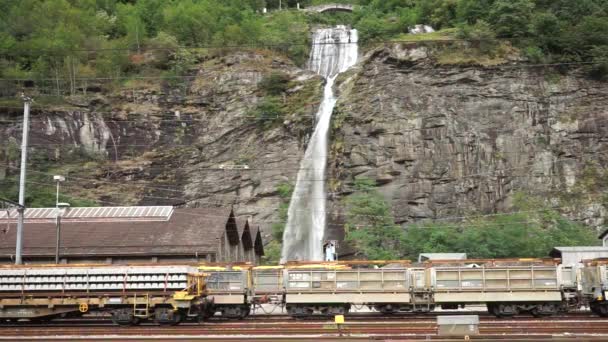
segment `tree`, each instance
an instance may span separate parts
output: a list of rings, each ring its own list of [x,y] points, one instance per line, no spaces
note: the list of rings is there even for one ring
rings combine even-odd
[[[458,36],[459,38],[472,40],[473,46],[479,49],[481,53],[487,54],[492,52],[497,46],[496,36],[489,24],[482,20],[478,20],[473,26],[465,25],[461,26],[458,32]]]
[[[538,14],[534,19],[532,23],[532,32],[536,38],[536,44],[544,50],[549,51],[556,51],[561,48],[559,41],[559,37],[561,34],[561,27],[559,19],[552,13],[548,12],[544,12]]]
[[[463,23],[474,24],[479,20],[487,20],[489,9],[491,6],[493,0],[459,0],[457,6],[456,13],[456,17],[458,21]]]
[[[551,249],[556,246],[581,246],[598,245],[598,240],[592,230],[580,224],[568,220],[553,209],[549,208],[542,200],[519,192],[514,198],[515,208],[519,213],[483,216],[463,222],[430,222],[411,225],[407,228],[405,237],[407,254],[408,258],[417,258],[418,253],[429,252],[463,252],[472,258],[546,257]]]
[[[528,35],[530,31],[530,26],[534,8],[534,3],[530,0],[497,0],[492,6],[489,15],[489,20],[498,36],[510,38],[515,37],[524,37]]]
[[[346,209],[345,240],[353,244],[357,252],[358,257],[374,260],[387,260],[398,259],[403,256],[404,248],[404,233],[401,227],[395,224],[390,208],[380,193],[373,189],[374,182],[368,179],[356,179],[355,187],[359,192],[348,197],[345,201]]]

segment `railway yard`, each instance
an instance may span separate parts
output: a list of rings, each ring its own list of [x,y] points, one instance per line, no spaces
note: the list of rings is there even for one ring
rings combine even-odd
[[[339,329],[333,321],[327,318],[295,319],[283,314],[254,314],[241,321],[226,319],[217,316],[205,322],[185,322],[177,326],[159,326],[153,323],[143,322],[137,326],[120,327],[114,326],[109,318],[99,317],[87,317],[78,320],[60,319],[44,323],[16,322],[5,324],[0,329],[0,340],[31,340],[35,339],[54,340],[76,339],[89,341],[98,339],[133,340],[209,340],[220,339],[226,341],[247,339],[272,340],[287,339],[291,340],[315,338],[321,340],[345,339],[402,340],[449,340],[449,338],[439,335],[436,320],[437,315],[455,315],[463,312],[454,311],[429,314],[411,314],[384,316],[377,313],[353,313]],[[608,330],[607,319],[598,317],[587,311],[580,311],[541,319],[522,316],[511,318],[498,319],[484,311],[468,311],[467,314],[480,315],[479,335],[466,337],[462,336],[454,339],[495,340],[604,340],[608,339]]]

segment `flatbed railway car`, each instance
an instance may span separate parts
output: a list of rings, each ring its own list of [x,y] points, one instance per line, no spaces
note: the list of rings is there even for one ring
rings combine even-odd
[[[183,319],[201,316],[209,307],[204,286],[204,275],[199,274],[196,267],[176,265],[132,266],[101,265],[91,266],[54,266],[10,267],[0,269],[0,319],[11,320],[26,318],[33,320],[48,320],[56,317],[77,316],[94,311],[102,311],[111,313],[114,323],[122,325],[136,324],[144,319],[152,319],[161,324],[174,324]]]

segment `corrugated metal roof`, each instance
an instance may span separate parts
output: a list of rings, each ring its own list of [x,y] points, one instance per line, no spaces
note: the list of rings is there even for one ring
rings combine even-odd
[[[169,220],[173,212],[173,206],[135,206],[133,207],[77,207],[65,209],[62,215],[63,222],[101,222],[134,221],[165,221]],[[24,214],[26,222],[31,223],[53,223],[57,215],[57,208],[27,208]],[[16,222],[18,214],[16,209],[0,211],[0,223],[6,224],[7,220],[12,223]]]

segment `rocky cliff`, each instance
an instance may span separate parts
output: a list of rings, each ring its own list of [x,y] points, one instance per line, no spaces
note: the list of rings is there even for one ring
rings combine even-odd
[[[322,93],[322,79],[315,74],[299,68],[286,58],[262,51],[232,53],[207,59],[188,73],[196,73],[196,78],[185,78],[178,82],[137,79],[114,91],[81,98],[71,98],[60,104],[34,104],[30,135],[30,187],[52,186],[52,174],[66,174],[68,179],[63,190],[72,197],[90,198],[103,205],[166,204],[193,206],[234,206],[241,215],[253,215],[263,225],[271,224],[281,200],[277,193],[278,185],[294,181],[312,122],[316,102]],[[3,174],[13,175],[18,174],[22,111],[14,106],[0,111],[0,140],[5,142],[0,149]],[[288,77],[287,90],[281,95],[281,104],[289,111],[284,117],[261,120],[255,109],[267,95],[259,85],[263,78],[274,72],[281,72]]]
[[[509,210],[514,193],[526,192],[542,197],[569,216],[599,228],[607,217],[608,163],[608,86],[585,78],[582,70],[560,70],[550,67],[524,67],[515,61],[489,66],[440,63],[436,50],[428,47],[396,45],[373,49],[361,57],[359,64],[339,79],[339,101],[334,113],[328,176],[332,222],[340,224],[341,200],[351,192],[355,177],[373,178],[391,205],[398,223]],[[177,85],[156,80],[136,80],[117,90],[46,106],[39,104],[32,114],[30,175],[39,177],[28,186],[52,186],[52,173],[68,174],[67,190],[72,196],[91,198],[103,205],[132,204],[179,204],[191,206],[234,205],[239,214],[252,215],[268,233],[271,223],[279,221],[277,211],[282,200],[277,189],[281,184],[294,182],[322,90],[322,78],[295,66],[283,57],[258,51],[232,53],[207,59],[191,71],[198,75]],[[0,177],[13,177],[17,172],[21,111],[8,105],[0,113]],[[287,115],[262,126],[253,111],[266,95],[259,84],[273,70],[289,75],[288,87],[281,99]]]
[[[444,48],[397,45],[375,49],[368,53],[359,65],[342,80],[339,104],[334,117],[332,164],[333,191],[343,196],[351,191],[355,177],[366,177],[376,180],[385,198],[391,202],[396,220],[401,223],[474,214],[510,211],[514,194],[521,192],[540,197],[573,219],[598,227],[606,222],[608,198],[605,194],[608,189],[608,85],[589,80],[581,69],[561,70],[551,67],[531,67],[512,60],[485,66],[472,64],[464,65],[447,63]]]

